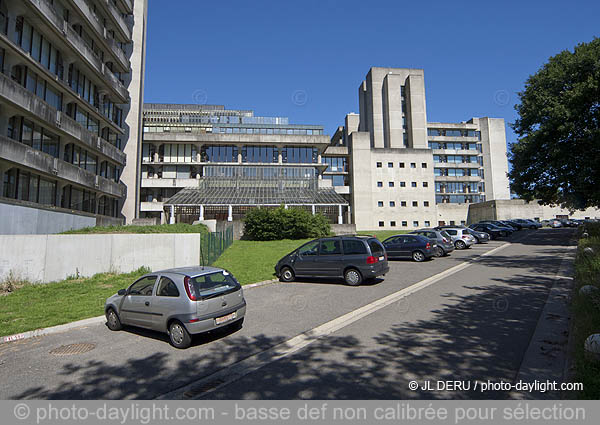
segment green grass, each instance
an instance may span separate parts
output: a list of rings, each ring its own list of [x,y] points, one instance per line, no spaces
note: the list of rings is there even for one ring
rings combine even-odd
[[[216,267],[221,267],[230,271],[238,280],[242,285],[276,278],[274,277],[274,266],[279,259],[311,239],[303,239],[300,240],[258,241],[253,241],[237,240],[227,249],[223,253],[213,264]]]
[[[130,225],[123,226],[87,227],[81,229],[66,231],[61,234],[96,234],[129,233],[149,234],[152,233],[207,233],[208,231],[205,225],[200,224],[194,225],[182,223],[175,224],[168,224],[144,226]]]
[[[28,284],[7,295],[0,296],[0,336],[5,336],[46,327],[63,324],[104,314],[104,305],[106,298],[116,293],[119,289],[123,289],[149,270],[142,268],[126,274],[116,274],[106,273],[98,274],[90,278],[72,279],[46,284]]]
[[[575,367],[574,382],[583,382],[583,391],[577,395],[577,399],[592,399],[596,400],[600,398],[600,362],[594,361],[585,356],[584,347],[584,342],[589,335],[600,332],[600,297],[581,296],[578,289],[585,285],[593,285],[600,289],[600,225],[587,223],[586,227],[590,237],[579,240],[577,256],[575,262],[575,277],[576,281],[575,290],[572,299],[571,309],[573,314],[573,340],[574,354],[573,363]],[[587,247],[591,247],[594,251],[594,255],[587,255],[582,251]]]
[[[402,230],[373,230],[369,231],[366,231],[356,232],[360,235],[373,235],[377,237],[381,242],[391,236],[395,235],[408,233],[410,231]]]

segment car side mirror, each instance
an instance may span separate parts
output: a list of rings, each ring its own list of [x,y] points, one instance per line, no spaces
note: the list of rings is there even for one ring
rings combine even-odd
[[[127,291],[125,289],[122,289],[118,290],[117,294],[120,296],[122,296],[126,295]]]

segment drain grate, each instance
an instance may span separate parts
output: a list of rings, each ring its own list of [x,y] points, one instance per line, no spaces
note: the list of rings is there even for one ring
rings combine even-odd
[[[211,381],[200,386],[196,387],[184,392],[183,397],[186,398],[193,398],[205,392],[207,392],[216,388],[220,385],[224,383],[225,381],[221,379],[217,379],[212,381]]]
[[[81,354],[88,352],[92,350],[96,347],[96,344],[90,343],[80,343],[76,344],[64,345],[50,351],[49,353],[56,356],[67,356]]]

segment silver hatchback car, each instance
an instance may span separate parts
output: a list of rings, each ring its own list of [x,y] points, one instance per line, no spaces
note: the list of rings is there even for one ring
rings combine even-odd
[[[108,327],[112,330],[120,330],[123,325],[131,325],[168,333],[172,345],[177,348],[188,348],[191,343],[191,335],[200,333],[231,325],[240,328],[245,317],[246,303],[241,286],[232,274],[220,268],[195,266],[169,269],[146,274],[137,280],[126,289],[122,289],[106,300],[105,311]]]
[[[466,227],[460,227],[448,228],[444,227],[443,230],[449,234],[456,249],[460,250],[464,249],[469,248],[476,243],[476,240],[469,232]]]

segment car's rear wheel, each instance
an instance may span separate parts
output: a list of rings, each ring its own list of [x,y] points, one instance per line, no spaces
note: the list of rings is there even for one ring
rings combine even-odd
[[[362,277],[359,271],[355,269],[351,268],[347,270],[346,270],[344,274],[344,279],[346,283],[347,284],[351,286],[359,286],[362,281]]]
[[[110,329],[114,331],[118,331],[122,329],[122,325],[120,319],[117,314],[113,308],[111,308],[106,312],[107,324],[109,328]]]
[[[436,258],[443,257],[444,255],[445,254],[443,249],[439,247],[435,247],[433,253]]]
[[[459,240],[455,242],[455,248],[461,250],[466,248],[466,243],[464,241],[460,240]]]
[[[412,259],[416,262],[423,262],[425,259],[426,258],[422,251],[414,251],[412,254]]]
[[[293,270],[289,267],[285,266],[287,267],[283,267],[281,271],[280,278],[283,282],[290,282],[294,281],[295,277]]]
[[[173,321],[169,326],[169,330],[170,342],[175,348],[182,349],[188,348],[191,344],[191,337],[185,327],[181,322],[177,321]]]

